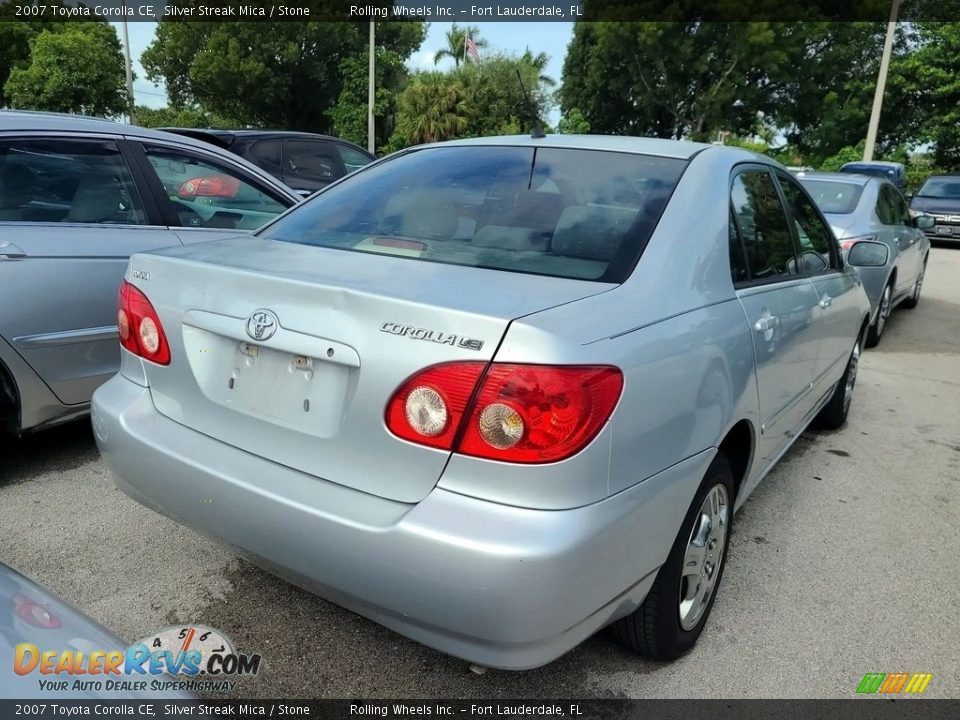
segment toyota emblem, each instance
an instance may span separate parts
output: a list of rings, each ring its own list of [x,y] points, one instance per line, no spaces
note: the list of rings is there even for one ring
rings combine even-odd
[[[253,340],[266,340],[274,335],[279,325],[279,321],[276,315],[272,311],[265,309],[258,309],[251,314],[246,323],[246,332]]]

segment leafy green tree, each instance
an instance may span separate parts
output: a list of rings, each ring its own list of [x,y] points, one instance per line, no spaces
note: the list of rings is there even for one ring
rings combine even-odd
[[[589,123],[584,117],[579,108],[574,107],[565,112],[561,118],[556,131],[561,134],[586,134],[590,132],[591,128]]]
[[[478,37],[480,31],[474,26],[460,26],[453,22],[451,29],[446,32],[446,38],[447,46],[436,52],[434,59],[434,65],[447,58],[453,59],[457,68],[466,61],[466,41],[468,33],[472,33],[475,45],[479,49],[488,47],[487,40]]]
[[[557,83],[555,79],[550,76],[545,74],[546,67],[549,63],[550,58],[545,52],[541,52],[534,56],[528,47],[521,58],[521,62],[528,64],[535,68],[538,72],[538,79],[540,83],[547,87],[555,87]]]
[[[120,43],[113,27],[105,22],[68,23],[56,33],[45,29],[32,40],[29,64],[12,68],[3,90],[10,105],[15,108],[79,113],[101,116],[115,116],[128,109],[123,60]]]
[[[55,31],[64,27],[64,23],[57,23],[49,10],[49,6],[58,6],[62,4],[56,0],[51,0],[45,3],[49,11],[35,20],[27,21],[17,18],[14,3],[0,4],[0,107],[4,107],[8,101],[3,90],[11,71],[14,67],[21,67],[29,64],[31,42],[41,32],[45,30]]]
[[[933,162],[935,166],[951,170],[960,170],[960,25],[953,23],[931,23],[916,24],[918,48],[901,62],[898,81],[906,104],[916,108],[919,113],[914,122],[916,140],[933,143]]]
[[[595,132],[675,138],[708,139],[712,128],[720,127],[738,134],[752,131],[758,111],[769,111],[774,105],[774,91],[767,79],[771,73],[778,73],[789,61],[773,24],[764,22],[734,23],[682,22],[577,22],[564,64],[563,84],[559,93],[562,109],[578,107]]]
[[[214,117],[195,107],[173,108],[169,107],[159,108],[154,108],[138,105],[135,109],[137,124],[148,128],[167,127],[196,128],[217,127],[227,127],[237,124],[226,119]]]
[[[408,145],[452,139],[465,131],[468,125],[467,91],[460,79],[449,74],[437,72],[419,73],[400,96],[396,132],[397,137],[393,139],[391,149],[398,149]]]
[[[182,107],[193,104],[218,115],[235,118],[242,124],[321,132],[330,132],[335,121],[330,111],[340,101],[349,60],[365,56],[367,41],[366,24],[321,22],[234,22],[190,23],[163,21],[158,26],[155,39],[143,54],[141,60],[149,80],[165,82],[171,106]],[[405,21],[377,23],[377,45],[405,60],[422,43],[425,32],[423,23]]]

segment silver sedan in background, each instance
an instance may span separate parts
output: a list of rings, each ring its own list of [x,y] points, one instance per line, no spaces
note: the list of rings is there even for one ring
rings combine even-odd
[[[934,219],[926,215],[911,217],[905,199],[894,184],[881,178],[845,173],[821,173],[803,172],[798,178],[824,213],[845,253],[858,241],[880,242],[888,252],[862,247],[851,260],[851,264],[860,266],[860,274],[871,303],[871,322],[866,341],[866,347],[876,346],[880,341],[891,311],[898,305],[908,308],[914,308],[919,300],[930,247],[930,243],[922,230],[933,226]]]

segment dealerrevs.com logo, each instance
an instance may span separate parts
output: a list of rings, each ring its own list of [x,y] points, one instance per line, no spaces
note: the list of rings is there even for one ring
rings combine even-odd
[[[258,674],[261,658],[259,654],[248,655],[237,653],[231,641],[221,631],[199,625],[165,628],[124,649],[104,649],[88,651],[42,648],[32,643],[20,643],[15,647],[13,669],[20,677],[36,674],[40,690],[59,691],[69,690],[130,692],[147,690],[232,691],[236,685],[235,677]]]
[[[878,693],[888,695],[892,694],[909,695],[923,694],[933,677],[933,673],[917,673],[898,672],[894,673],[867,673],[860,682],[855,693],[862,694],[873,694]]]

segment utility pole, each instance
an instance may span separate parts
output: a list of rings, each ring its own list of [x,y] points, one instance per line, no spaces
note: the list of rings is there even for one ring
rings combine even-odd
[[[375,154],[375,119],[374,114],[375,92],[375,22],[371,20],[369,24],[369,64],[368,71],[369,75],[368,86],[368,136],[367,149],[371,154]]]
[[[889,67],[899,8],[900,0],[892,0],[890,19],[888,23],[878,79],[875,91],[863,157],[863,161],[871,161],[873,157],[880,118],[885,88]]]
[[[136,121],[134,108],[135,106],[133,88],[130,49],[128,30],[128,26],[126,18],[126,0],[124,0],[123,6],[124,14],[122,22],[124,51],[124,55],[126,82],[128,97],[128,120],[130,124],[136,124]]]

